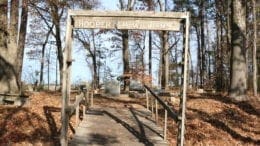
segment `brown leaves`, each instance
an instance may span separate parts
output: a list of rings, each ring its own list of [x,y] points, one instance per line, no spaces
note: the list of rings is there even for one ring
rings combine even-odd
[[[29,97],[30,103],[24,107],[20,107],[0,106],[0,145],[3,145],[15,143],[20,145],[22,143],[23,145],[34,144],[39,142],[43,143],[54,143],[55,141],[53,138],[53,136],[59,137],[57,136],[60,126],[60,111],[52,113],[51,117],[47,117],[44,113],[44,106],[50,106],[60,108],[61,104],[61,98],[60,94],[56,93],[47,93],[42,92],[38,93],[31,94],[33,95]],[[49,118],[54,119],[54,123],[52,124],[48,123]],[[56,127],[55,131],[52,131],[54,124],[55,123]],[[54,132],[56,135],[53,135]]]

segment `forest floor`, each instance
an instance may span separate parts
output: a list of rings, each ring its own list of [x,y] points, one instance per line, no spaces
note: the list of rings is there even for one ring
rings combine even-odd
[[[258,99],[259,97],[252,98],[248,101],[238,102],[231,101],[227,96],[219,94],[201,94],[193,93],[188,95],[187,108],[187,116],[185,141],[186,145],[215,145],[219,146],[242,145],[260,145],[260,103]],[[50,92],[32,92],[30,98],[30,103],[21,107],[7,106],[0,105],[0,146],[5,145],[48,145],[58,145],[59,141],[59,136],[61,124],[60,120],[61,102],[61,97],[60,93]],[[122,108],[129,106],[143,105],[145,104],[144,100],[138,100],[134,99],[135,103],[131,98],[129,101],[125,100],[111,100],[111,98],[101,98],[96,97],[94,100],[94,104],[98,104],[104,106],[110,106],[118,108]],[[176,145],[177,125],[168,117],[168,140],[171,145]],[[69,135],[72,136],[75,131],[75,117],[72,117],[70,121],[70,126]],[[159,124],[163,125],[163,111],[160,111],[161,115]],[[173,104],[174,109],[177,110],[178,106],[177,102]]]

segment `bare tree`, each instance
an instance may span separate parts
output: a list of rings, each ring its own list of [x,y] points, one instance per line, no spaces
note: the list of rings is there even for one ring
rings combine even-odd
[[[161,48],[162,46],[161,52],[161,56],[160,60],[161,64],[161,88],[164,89],[168,89],[169,73],[169,53],[168,48],[169,50],[168,45],[169,45],[168,42],[168,31],[162,31],[160,35],[161,39]],[[166,11],[166,1],[163,2],[162,0],[158,0],[159,8],[160,6],[160,11]]]
[[[121,33],[122,41],[122,48],[123,64],[123,71],[124,75],[130,74],[130,62],[129,64],[130,59],[129,56],[130,58],[129,46],[128,41],[129,41],[128,37],[129,38],[128,30],[123,30],[121,31],[122,35]],[[135,0],[128,0],[126,4],[124,1],[125,0],[119,0],[120,8],[121,10],[125,10],[130,11],[132,10],[135,2]],[[124,80],[124,89],[125,91],[129,91],[129,88],[130,82],[128,78],[128,76],[126,80]]]
[[[63,35],[62,29],[61,29],[63,25],[66,12],[66,9],[75,7],[77,8],[90,9],[100,4],[99,3],[98,1],[93,1],[81,0],[77,1],[71,0],[64,1],[54,0],[49,0],[45,1],[39,0],[30,0],[30,5],[34,12],[36,16],[40,18],[47,29],[46,32],[46,43],[51,39],[55,41],[55,43],[57,51],[57,58],[59,65],[59,69],[60,85],[62,85],[62,79],[63,73],[62,75],[63,63],[63,57],[62,38],[62,33]],[[43,53],[46,46],[47,45],[43,45],[42,47]],[[41,79],[41,84],[42,82],[42,77]]]
[[[97,36],[103,33],[98,33],[103,31],[96,32],[93,30],[90,31],[92,32],[82,30],[78,30],[77,32],[76,30],[76,34],[75,36],[76,38],[82,45],[87,52],[87,57],[90,57],[91,61],[91,65],[93,69],[93,88],[96,89],[98,88],[99,84],[99,72],[101,64],[98,60],[99,59],[100,59],[102,51],[100,51],[101,41],[100,41],[100,37]],[[97,41],[96,39],[97,37],[99,38]]]
[[[149,38],[148,36],[149,42],[149,57],[148,61],[149,60],[148,64],[149,68],[149,74],[152,78],[152,31],[149,31]],[[146,3],[148,7],[148,11],[150,11],[154,10],[155,4],[156,3],[152,0],[145,0],[144,2]]]

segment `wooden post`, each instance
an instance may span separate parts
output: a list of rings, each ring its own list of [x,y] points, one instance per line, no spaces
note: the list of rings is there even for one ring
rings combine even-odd
[[[93,99],[93,94],[94,94],[92,90],[91,93],[91,106],[92,108],[94,103],[92,102],[94,102]]]
[[[89,108],[90,102],[89,95],[89,91],[87,91],[86,94],[86,106],[88,106]]]
[[[83,108],[83,120],[86,119],[86,113],[85,115],[86,109],[86,105],[84,105]]]
[[[79,121],[79,104],[77,104],[76,107],[75,111],[76,109],[76,116],[75,114],[76,118],[76,127],[78,127]],[[78,101],[79,96],[76,96],[76,101]]]
[[[63,146],[67,146],[68,144],[67,134],[69,121],[69,116],[66,110],[68,106],[70,97],[70,78],[71,60],[71,49],[72,33],[72,29],[70,11],[68,13],[67,24],[66,37],[64,54],[63,67],[63,73],[62,96],[62,105],[61,116],[62,122],[60,140],[60,144]]]
[[[154,118],[154,98],[151,98],[151,108],[152,118]]]
[[[184,34],[186,34],[182,37],[184,37],[184,56],[183,73],[183,84],[182,95],[180,101],[180,108],[179,112],[181,115],[181,119],[178,123],[178,128],[177,145],[179,146],[183,146],[184,144],[185,125],[185,119],[186,101],[187,83],[188,76],[187,72],[188,68],[188,57],[189,39],[189,19],[190,15],[189,12],[186,12],[186,17],[184,27]]]
[[[165,114],[164,125],[164,140],[167,140],[167,117],[168,113],[167,115],[167,110],[165,110]]]
[[[149,109],[149,99],[148,92],[147,88],[145,93],[146,97],[146,107],[148,111]]]
[[[155,119],[157,125],[158,123],[158,102],[159,101],[155,100]]]

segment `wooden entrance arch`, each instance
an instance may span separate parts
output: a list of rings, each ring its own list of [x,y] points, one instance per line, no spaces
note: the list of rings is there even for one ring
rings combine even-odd
[[[61,140],[60,138],[61,145],[67,145],[67,134],[69,114],[68,114],[71,83],[71,77],[70,79],[72,60],[72,47],[73,33],[73,29],[77,28],[90,29],[121,29],[130,30],[128,29],[141,30],[159,30],[178,31],[182,31],[181,26],[183,26],[184,40],[184,60],[183,67],[184,65],[183,84],[182,93],[181,114],[179,120],[180,124],[179,135],[181,138],[180,145],[184,144],[185,117],[186,101],[187,81],[188,59],[189,35],[189,23],[190,16],[189,12],[162,12],[140,11],[136,12],[132,11],[100,11],[78,10],[69,10],[68,12],[66,34],[63,68],[63,74],[62,97],[62,111],[61,113],[62,117]]]

